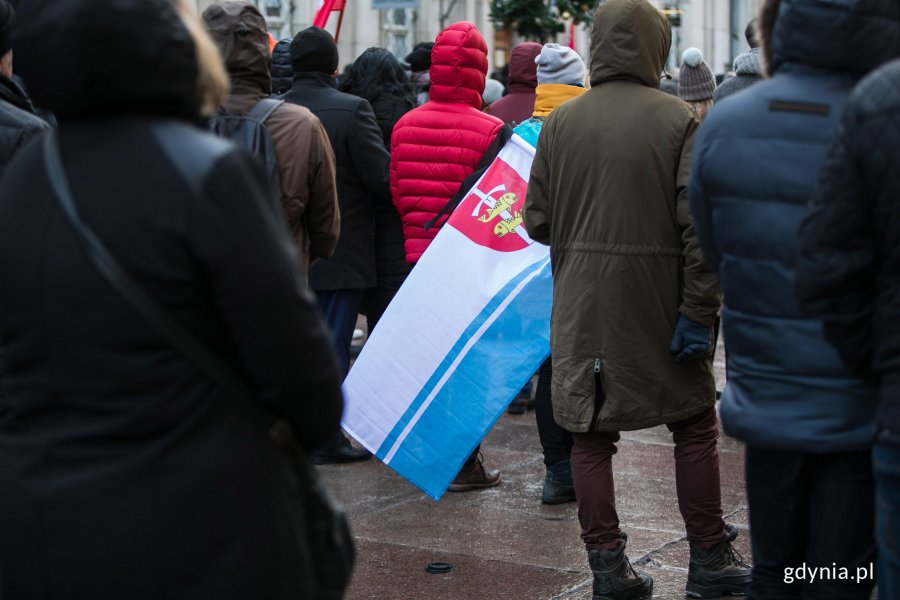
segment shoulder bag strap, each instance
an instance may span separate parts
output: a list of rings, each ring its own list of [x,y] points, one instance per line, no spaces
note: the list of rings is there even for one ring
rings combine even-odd
[[[231,371],[220,358],[216,356],[196,337],[192,334],[145,292],[114,257],[89,226],[83,222],[77,209],[61,160],[55,131],[51,131],[43,138],[43,155],[50,185],[55,197],[89,257],[104,278],[144,319],[152,325],[174,346],[228,391],[241,398],[252,398],[249,390]]]

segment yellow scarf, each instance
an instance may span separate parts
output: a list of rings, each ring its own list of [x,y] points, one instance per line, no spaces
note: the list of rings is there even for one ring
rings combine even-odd
[[[541,84],[536,87],[535,92],[536,96],[533,117],[546,117],[561,104],[586,92],[586,88],[565,84]]]

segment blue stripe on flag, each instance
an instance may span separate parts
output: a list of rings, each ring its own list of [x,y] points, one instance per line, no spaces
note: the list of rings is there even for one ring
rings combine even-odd
[[[461,336],[378,450],[377,456],[432,497],[439,499],[470,453],[500,416],[509,403],[549,354],[549,323],[552,295],[552,276],[548,258],[523,270],[497,293]],[[493,314],[496,318],[462,358],[452,374],[417,417],[424,404],[472,338],[488,321]],[[496,315],[497,310],[514,293],[516,299]],[[516,288],[524,282],[524,286],[516,294]]]

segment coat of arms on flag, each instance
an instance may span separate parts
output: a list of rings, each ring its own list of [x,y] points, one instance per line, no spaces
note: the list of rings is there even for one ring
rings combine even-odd
[[[343,427],[376,456],[436,500],[440,498],[464,462],[518,392],[548,356],[552,285],[548,249],[527,237],[521,215],[534,148],[515,134],[447,221],[395,297],[366,344],[343,385],[346,404]]]

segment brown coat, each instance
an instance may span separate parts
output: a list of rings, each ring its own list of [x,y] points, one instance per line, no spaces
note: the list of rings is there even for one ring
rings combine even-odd
[[[301,267],[306,278],[311,260],[330,257],[335,249],[340,229],[340,219],[335,180],[335,159],[327,135],[318,118],[306,108],[286,102],[273,112],[264,124],[271,135],[278,163],[284,213],[294,241],[300,253]],[[259,92],[243,91],[243,87],[235,81],[233,92],[226,102],[227,111],[242,115],[250,111],[257,102],[267,96]]]
[[[640,429],[687,418],[715,404],[711,357],[678,365],[668,350],[679,314],[711,327],[719,307],[720,297],[716,277],[702,260],[687,205],[686,187],[690,168],[692,139],[698,124],[684,102],[656,90],[670,43],[669,23],[647,0],[607,0],[596,13],[592,38],[592,89],[561,106],[548,117],[539,139],[524,208],[525,227],[534,239],[550,245],[554,280],[551,344],[553,363],[552,392],[556,422],[571,431]]]
[[[307,278],[311,260],[330,257],[336,246],[340,228],[340,218],[335,179],[335,159],[328,137],[318,118],[304,107],[286,103],[271,114],[264,124],[272,139],[279,166],[279,174],[285,217],[298,251],[302,274]],[[246,114],[261,100],[271,94],[271,79],[269,69],[269,39],[262,16],[254,6],[238,2],[226,2],[204,12],[203,17],[208,30],[217,44],[232,81],[231,93],[224,106],[232,114]]]

